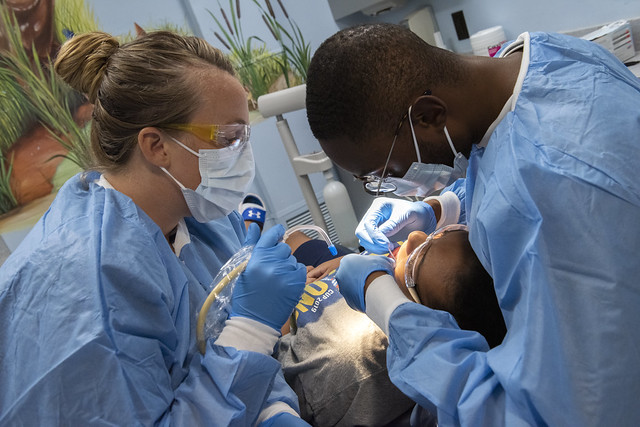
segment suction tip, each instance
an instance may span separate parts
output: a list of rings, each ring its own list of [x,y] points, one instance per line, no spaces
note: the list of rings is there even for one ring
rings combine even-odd
[[[336,247],[332,244],[328,246],[328,248],[330,252],[333,256],[337,256],[338,253]]]

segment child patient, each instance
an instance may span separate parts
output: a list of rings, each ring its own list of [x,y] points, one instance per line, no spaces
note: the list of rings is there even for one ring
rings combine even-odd
[[[419,231],[412,232],[404,243],[396,252],[395,280],[407,297],[430,308],[449,312],[455,319],[461,329],[474,330],[483,335],[491,348],[500,344],[506,333],[506,326],[499,307],[492,280],[476,256],[469,242],[467,226],[456,224],[444,227],[429,235]]]
[[[317,266],[309,271],[307,288],[295,311],[296,325],[291,334],[283,336],[277,356],[283,366],[285,377],[299,396],[303,418],[315,425],[400,425],[399,417],[414,405],[390,383],[386,369],[386,336],[363,314],[350,309],[337,290],[337,284],[333,277],[340,258],[317,265],[325,256],[326,244],[295,233],[287,240],[300,263]],[[457,225],[444,228],[429,236],[421,232],[413,232],[395,252],[396,259],[395,280],[409,299],[432,308],[450,312],[462,329],[474,330],[483,335],[491,348],[498,346],[507,332],[493,287],[493,282],[476,257],[468,241],[468,232],[465,226]]]

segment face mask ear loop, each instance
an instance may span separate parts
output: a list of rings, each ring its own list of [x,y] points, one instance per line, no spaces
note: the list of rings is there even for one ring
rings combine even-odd
[[[458,153],[455,148],[453,144],[450,136],[447,129],[446,124],[444,127],[444,132],[447,140],[453,152],[454,156],[457,156]]]
[[[182,189],[183,189],[187,188],[182,184],[174,177],[163,167],[160,167],[161,170],[166,173],[169,177],[175,181],[178,186]]]
[[[421,157],[415,133],[414,128],[411,117],[411,114],[412,106],[410,106],[408,112],[408,119],[413,139],[414,145],[416,151],[417,159],[418,163],[422,163],[421,161]]]
[[[181,142],[170,135],[167,134],[168,137],[175,142],[183,148],[189,152],[197,157],[201,157],[201,155],[197,152],[191,149]]]

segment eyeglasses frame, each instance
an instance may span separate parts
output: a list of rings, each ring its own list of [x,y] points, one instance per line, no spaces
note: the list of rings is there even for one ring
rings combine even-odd
[[[251,127],[249,124],[241,123],[234,123],[232,124],[220,125],[212,124],[208,125],[192,124],[165,124],[159,127],[176,130],[187,132],[195,136],[204,141],[210,142],[217,146],[215,148],[240,147],[250,141]],[[222,144],[217,140],[220,136],[221,129],[228,126],[240,126],[244,127],[246,137],[242,138],[240,143],[236,145],[230,144]]]
[[[407,118],[409,114],[411,105],[402,116],[396,128],[391,146],[380,178],[370,175],[358,178],[362,180],[366,180],[363,184],[365,191],[370,194],[377,196],[380,195],[382,184],[386,178],[385,174],[398,136],[404,122]],[[427,89],[419,96],[427,96],[432,94],[432,90]],[[374,195],[373,191],[368,186],[373,186],[377,180],[378,184]],[[394,188],[381,192],[386,193],[395,191],[395,185]]]
[[[468,231],[469,229],[466,224],[450,224],[441,227],[429,234],[425,240],[409,254],[405,263],[405,269],[404,273],[405,285],[416,303],[421,304],[421,300],[415,288],[417,283],[414,281],[416,264],[415,261],[409,269],[410,262],[414,259],[434,240],[441,238],[445,233],[455,231]]]

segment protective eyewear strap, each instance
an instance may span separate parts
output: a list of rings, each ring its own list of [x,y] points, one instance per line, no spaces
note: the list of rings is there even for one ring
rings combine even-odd
[[[186,131],[192,133],[198,137],[206,141],[216,141],[220,126],[221,125],[205,125],[183,124],[176,124],[174,125],[170,125],[170,127],[180,130]]]
[[[197,152],[188,147],[184,144],[170,135],[168,135],[170,139],[177,143],[179,145],[183,148],[197,157],[201,157],[201,155]]]
[[[381,177],[378,180],[378,185],[376,193],[376,196],[380,194],[380,189],[385,178],[386,171],[396,142],[398,136],[398,132],[396,132],[389,152],[383,169]]]
[[[408,119],[413,139],[415,151],[416,151],[417,159],[418,163],[421,163],[421,157],[414,128],[411,117],[411,113],[412,107],[414,105],[411,105],[408,110]]]

